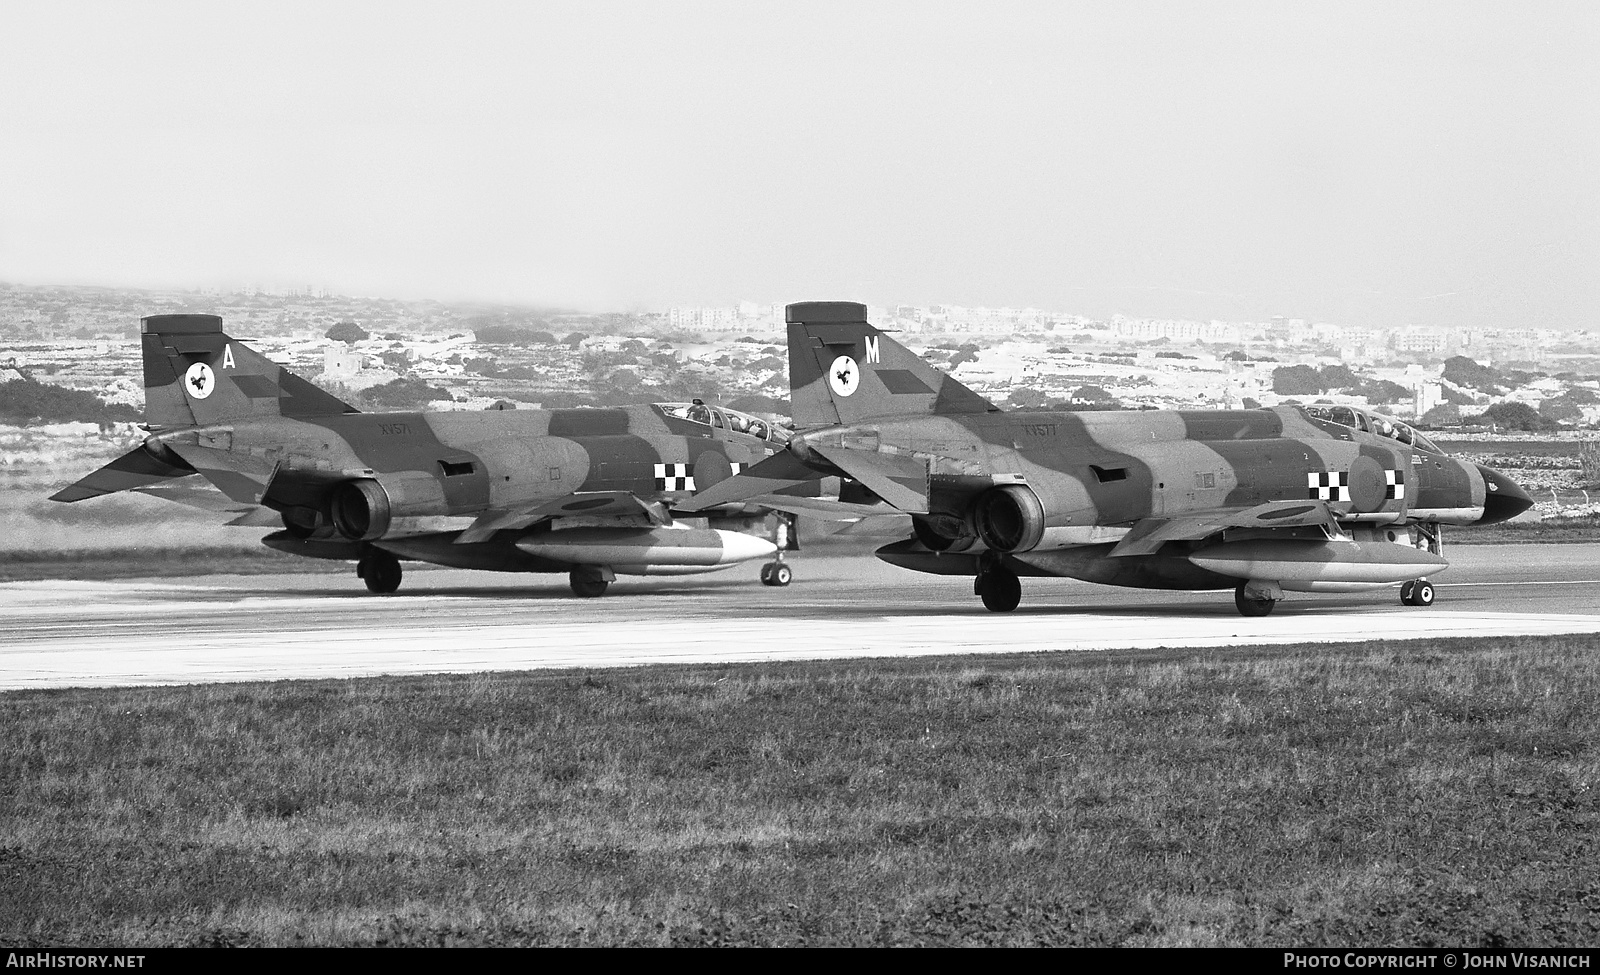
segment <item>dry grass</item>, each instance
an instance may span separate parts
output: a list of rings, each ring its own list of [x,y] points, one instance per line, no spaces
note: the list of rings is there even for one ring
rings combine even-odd
[[[90,580],[158,578],[174,576],[351,573],[351,566],[348,562],[309,559],[278,552],[257,544],[254,549],[239,550],[231,547],[149,547],[138,550],[112,551],[24,551],[0,553],[0,582],[55,579]]]
[[[1514,521],[1451,532],[1448,536],[1452,545],[1480,545],[1548,543],[1563,544],[1592,543],[1600,540],[1600,514],[1570,516],[1548,516],[1538,521]]]
[[[225,526],[229,514],[197,509],[140,494],[113,495],[71,504],[50,503],[48,496],[64,484],[61,472],[0,476],[0,582],[37,579],[100,579],[203,574],[350,571],[349,565],[294,557],[266,548],[259,541],[270,529]],[[82,463],[65,469],[74,472]],[[82,473],[95,468],[90,462]]]
[[[1588,945],[1600,940],[1600,875],[1595,866],[1599,665],[1594,638],[833,664],[755,665],[0,694],[0,942],[15,944],[1207,944]]]

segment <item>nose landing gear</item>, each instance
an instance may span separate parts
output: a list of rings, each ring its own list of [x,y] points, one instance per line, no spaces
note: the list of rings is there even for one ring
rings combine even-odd
[[[777,561],[764,564],[760,571],[760,580],[763,585],[781,587],[789,585],[792,580],[792,569],[781,561],[781,552]]]
[[[762,584],[767,586],[782,587],[789,585],[793,576],[793,571],[784,561],[784,552],[798,550],[798,540],[796,536],[796,515],[777,511],[772,521],[772,540],[776,548],[775,561],[764,564],[760,571],[759,577]]]

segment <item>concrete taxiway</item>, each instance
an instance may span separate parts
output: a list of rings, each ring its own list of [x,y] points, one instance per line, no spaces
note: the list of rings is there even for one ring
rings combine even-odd
[[[760,586],[753,564],[708,576],[620,581],[601,599],[574,598],[559,576],[514,576],[410,566],[399,594],[371,596],[353,574],[222,576],[100,582],[46,581],[0,584],[0,689],[190,683],[554,668],[1013,652],[1206,647],[1460,636],[1471,637],[1600,633],[1600,545],[1518,546],[1453,546],[1451,570],[1437,577],[1438,601],[1429,609],[1401,607],[1395,589],[1336,597],[1292,594],[1267,618],[1237,616],[1230,593],[1173,593],[1115,589],[1067,580],[1024,580],[1023,604],[1014,614],[990,614],[971,593],[970,579],[925,576],[884,565],[867,556],[805,555],[795,558],[796,583],[785,590]]]

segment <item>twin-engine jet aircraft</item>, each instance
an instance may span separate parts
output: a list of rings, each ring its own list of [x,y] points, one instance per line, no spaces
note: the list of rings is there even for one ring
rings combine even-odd
[[[1121,586],[1188,590],[1232,589],[1241,615],[1266,616],[1285,592],[1347,592],[1400,584],[1403,604],[1427,607],[1435,597],[1429,576],[1443,570],[1442,525],[1467,526],[1502,522],[1530,508],[1532,500],[1500,472],[1452,458],[1403,423],[1368,411],[1341,407],[1213,411],[1005,412],[868,324],[863,304],[815,301],[787,308],[790,380],[796,433],[783,452],[700,492],[682,509],[707,511],[729,503],[771,500],[826,475],[843,475],[877,496],[879,509],[910,514],[913,535],[877,550],[884,561],[922,572],[973,576],[975,592],[990,611],[1009,612],[1021,601],[1020,576],[1062,576]]]
[[[240,514],[234,524],[283,525],[262,541],[273,548],[308,557],[357,561],[357,573],[374,593],[399,588],[402,558],[465,568],[523,572],[567,572],[576,595],[601,596],[617,575],[673,575],[705,572],[760,558],[772,558],[760,571],[763,584],[787,586],[792,572],[781,552],[793,546],[792,522],[780,520],[773,541],[750,533],[768,522],[768,510],[741,504],[699,509],[706,527],[692,527],[674,518],[673,504],[782,449],[784,436],[764,420],[699,402],[622,408],[418,413],[362,413],[228,336],[217,315],[146,316],[142,336],[148,437],[140,447],[52,496],[63,503],[129,490]],[[203,480],[219,489],[226,500],[197,483]]]

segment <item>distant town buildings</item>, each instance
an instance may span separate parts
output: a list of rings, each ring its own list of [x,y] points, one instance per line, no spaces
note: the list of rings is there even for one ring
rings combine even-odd
[[[1118,316],[1113,319],[1113,330],[1116,335],[1134,341],[1147,342],[1162,339],[1177,343],[1236,344],[1240,342],[1243,334],[1240,325],[1218,321],[1200,322],[1196,321],[1129,319]]]
[[[740,307],[675,307],[669,309],[667,318],[669,326],[674,329],[726,330],[737,327],[742,319]]]
[[[250,339],[273,358],[325,381],[356,391],[404,377],[447,389],[461,408],[525,393],[560,403],[599,389],[675,388],[674,396],[751,395],[780,399],[788,393],[784,359],[784,302],[743,299],[726,304],[602,314],[331,295],[311,285],[282,289],[253,284],[231,290],[145,291],[0,285],[0,362],[16,368],[0,371],[0,381],[28,376],[133,403],[143,397],[137,354],[139,317],[173,311],[221,314],[231,334]],[[1100,318],[1035,307],[900,303],[868,306],[868,317],[999,403],[1034,405],[1105,395],[1129,407],[1271,406],[1290,400],[1376,405],[1395,414],[1419,417],[1446,403],[1477,408],[1508,399],[1538,406],[1547,399],[1569,401],[1590,423],[1599,420],[1600,336],[1596,331],[1420,325],[1381,327],[1283,317],[1252,321],[1115,316]],[[1357,371],[1364,385],[1316,393],[1275,391],[1275,373],[1288,366],[1323,370],[1338,364]],[[1518,379],[1513,388],[1464,391],[1442,380],[1444,361],[1461,355],[1503,372],[1544,374]],[[355,322],[371,338],[349,345],[326,338],[339,322]]]

